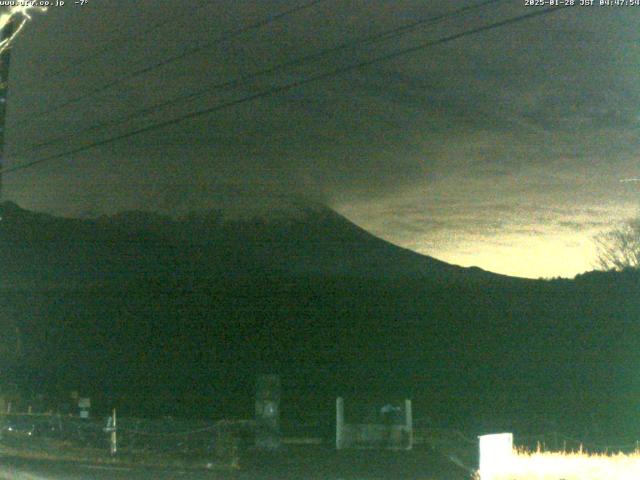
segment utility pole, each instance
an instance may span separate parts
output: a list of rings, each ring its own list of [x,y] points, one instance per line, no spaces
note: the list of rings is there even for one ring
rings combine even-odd
[[[10,45],[0,55],[0,203],[3,198],[3,184],[2,171],[4,167],[5,133],[5,125],[8,85],[11,50]],[[15,32],[16,26],[16,21],[12,18],[0,33],[0,41],[5,41],[12,37]]]

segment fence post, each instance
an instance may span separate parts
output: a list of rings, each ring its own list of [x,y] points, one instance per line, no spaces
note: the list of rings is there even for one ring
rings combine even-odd
[[[117,427],[116,414],[116,410],[114,407],[112,414],[112,425],[110,439],[110,453],[113,457],[117,452]]]
[[[413,426],[412,405],[412,401],[409,399],[405,399],[405,427],[408,434],[408,439],[407,450],[411,450],[413,446]]]
[[[336,449],[341,450],[344,445],[344,401],[342,397],[338,397],[336,401]]]

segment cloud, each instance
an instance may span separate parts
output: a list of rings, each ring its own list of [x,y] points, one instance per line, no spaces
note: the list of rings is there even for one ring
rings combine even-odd
[[[457,248],[469,252],[492,245],[511,248],[531,237],[559,248],[554,234],[575,242],[573,235],[602,227],[606,217],[619,218],[637,204],[637,187],[619,179],[636,178],[640,123],[638,47],[628,41],[640,29],[640,19],[618,9],[593,8],[571,9],[466,38],[227,109],[205,117],[56,162],[6,179],[7,193],[24,206],[67,213],[89,210],[133,208],[184,209],[209,207],[221,198],[252,193],[305,195],[330,204],[362,226],[405,246],[448,255]],[[202,54],[154,72],[75,107],[57,110],[20,126],[19,120],[155,60],[180,53],[186,46],[209,40],[287,7],[282,1],[226,2],[197,16],[177,13],[175,24],[114,51],[61,79],[42,76],[95,49],[95,45],[117,36],[105,18],[126,32],[138,32],[141,25],[118,9],[97,4],[83,17],[73,9],[57,9],[31,25],[14,51],[7,137],[9,161],[13,164],[38,157],[31,153],[16,155],[36,139],[72,133],[105,117],[115,117],[213,82],[222,82],[420,18],[452,9],[450,4],[401,0],[392,3],[376,0],[363,5],[340,1],[219,43]],[[524,12],[523,5],[506,4],[459,21],[427,26],[409,35],[326,58],[322,62],[255,79],[238,89],[222,89],[96,135],[98,139],[178,116],[206,106],[221,104],[302,78]],[[152,24],[173,11],[171,6],[136,0],[140,17]],[[68,142],[64,147],[93,140],[94,136]],[[91,32],[93,42],[77,42]],[[41,153],[58,153],[61,145]]]

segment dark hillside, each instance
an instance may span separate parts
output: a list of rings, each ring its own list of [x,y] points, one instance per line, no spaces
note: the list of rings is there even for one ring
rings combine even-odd
[[[640,393],[638,333],[640,279],[637,273],[583,275],[572,281],[529,281],[453,266],[394,246],[376,238],[325,207],[308,207],[292,218],[229,220],[217,212],[176,221],[147,214],[128,214],[94,220],[68,220],[33,214],[6,203],[0,228],[1,308],[6,325],[18,325],[22,334],[22,353],[13,374],[31,388],[49,391],[84,390],[103,405],[116,403],[125,409],[192,415],[250,415],[254,377],[260,371],[282,374],[289,411],[330,408],[335,395],[412,396],[421,417],[472,422],[492,414],[541,413],[564,419],[590,418],[595,414],[623,419],[631,413],[631,399]]]

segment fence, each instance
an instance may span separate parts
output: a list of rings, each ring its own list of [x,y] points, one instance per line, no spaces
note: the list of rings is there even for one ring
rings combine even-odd
[[[253,441],[253,421],[242,420],[200,421],[177,420],[170,418],[152,420],[139,418],[118,418],[116,424],[113,417],[98,419],[83,419],[77,416],[50,414],[5,414],[0,417],[0,441],[5,451],[12,449],[21,453],[41,457],[71,458],[81,460],[115,458],[139,462],[160,463],[190,462],[230,466],[237,464],[239,450],[248,443]]]
[[[365,423],[345,423],[344,399],[340,397],[336,401],[336,446],[338,450],[345,448],[374,448],[403,449],[410,450],[413,446],[413,430],[411,401],[407,399],[404,403],[404,408],[389,404],[382,407],[381,413],[377,419],[370,420]]]
[[[13,413],[0,415],[0,442],[3,452],[40,457],[101,461],[129,461],[141,464],[171,464],[227,467],[237,465],[241,454],[255,445],[255,423],[250,420],[180,420],[171,418],[149,419],[128,417],[118,418],[114,430],[113,419],[105,418],[84,419],[74,415],[46,414],[22,414]],[[439,428],[417,420],[414,429],[414,446],[419,449],[429,449],[446,458],[459,467],[470,471],[478,468],[478,455],[477,440],[474,434],[449,428]],[[514,435],[514,443],[531,451],[541,450],[564,451],[578,451],[582,449],[601,454],[624,452],[632,453],[637,450],[638,442],[632,440],[606,443],[602,438],[599,443],[593,439],[585,441],[555,432],[536,435]],[[335,444],[334,432],[332,419],[322,416],[305,423],[300,419],[283,422],[283,446],[294,445],[301,447],[323,444],[327,447]],[[116,444],[115,450],[112,442],[114,431]]]

